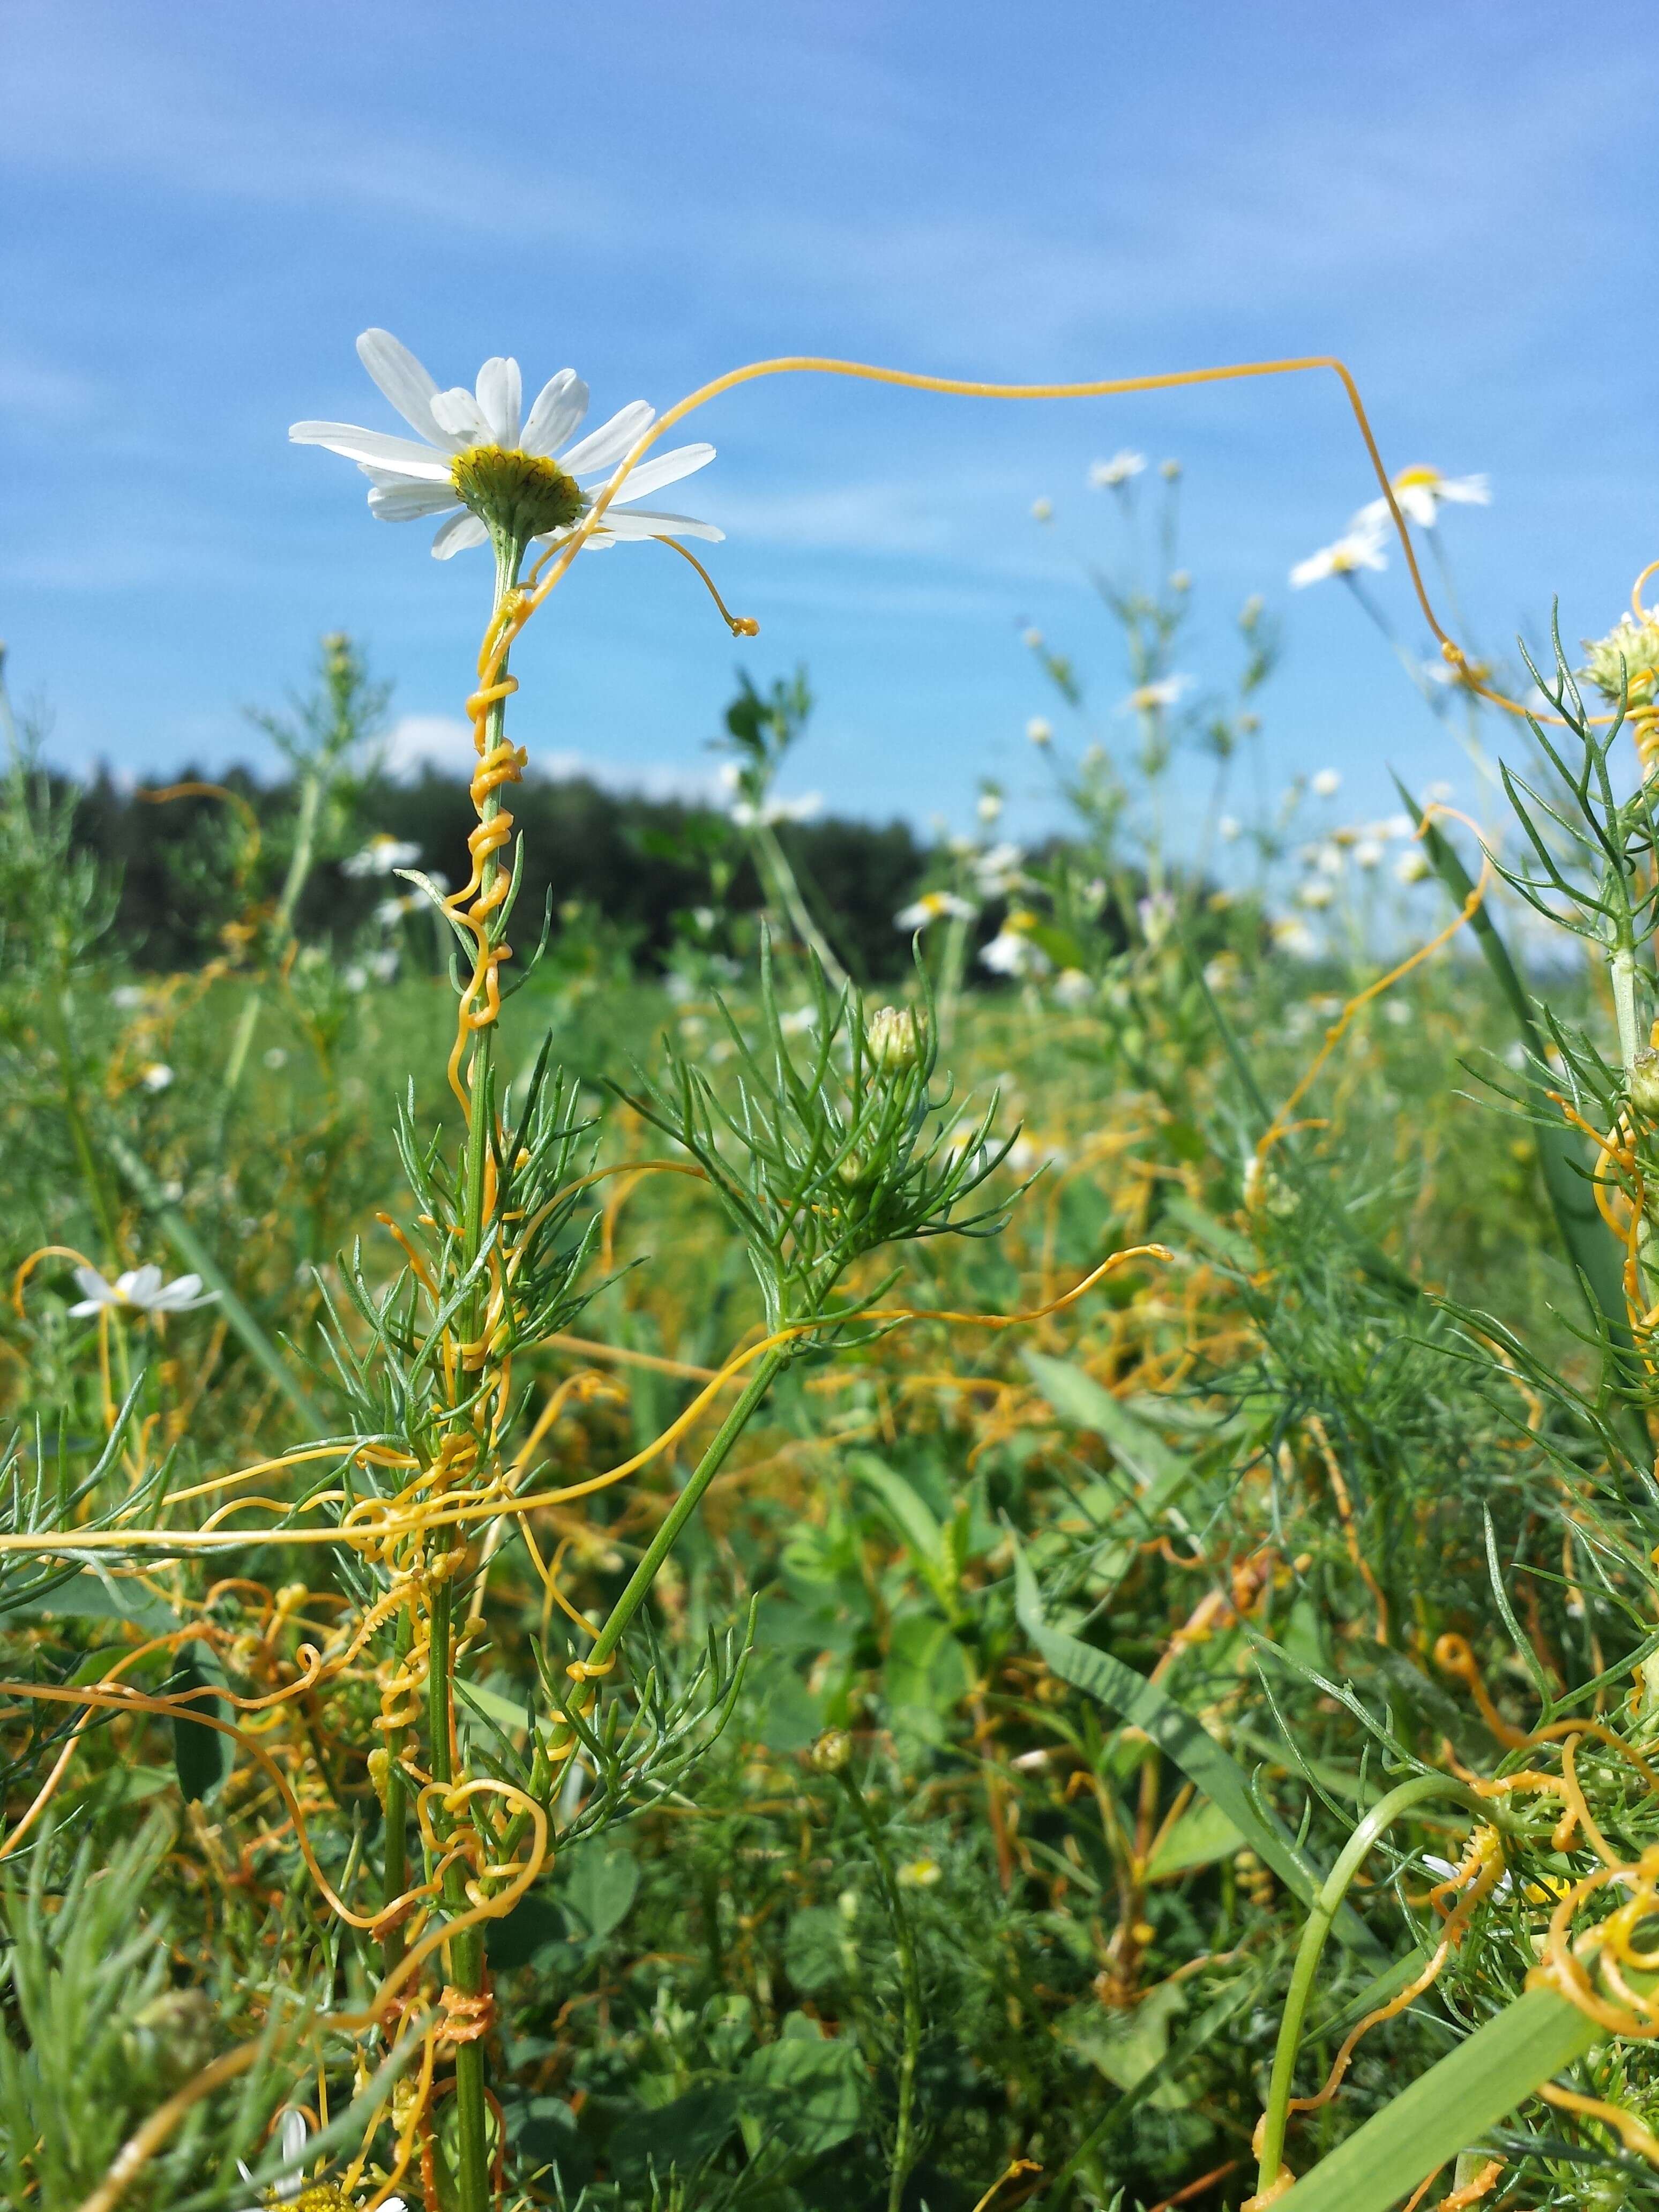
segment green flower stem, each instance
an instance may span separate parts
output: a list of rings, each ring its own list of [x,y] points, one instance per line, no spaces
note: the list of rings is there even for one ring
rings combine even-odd
[[[787,1357],[788,1346],[779,1346],[764,1355],[742,1394],[728,1413],[607,1618],[586,1660],[590,1667],[602,1666],[616,1649],[623,1631],[648,1592],[684,1528]]]
[[[313,766],[302,780],[295,847],[273,919],[272,944],[279,954],[285,950],[292,934],[294,915],[314,859],[316,830],[325,782],[320,769]],[[262,1010],[264,996],[263,985],[255,985],[243,1005],[226,1071],[221,1109],[221,1125],[240,1083]]]
[[[399,1757],[402,1744],[394,1742],[389,1732],[386,1747],[390,1757],[384,1811],[384,1850],[381,1899],[382,1910],[407,1887],[407,1847],[408,1785]],[[398,1613],[393,1646],[395,1662],[400,1669],[413,1645],[415,1624],[412,1607],[406,1604]],[[390,1929],[382,1939],[383,1972],[389,1976],[401,1962],[406,1946],[402,1926]]]
[[[897,2113],[887,2212],[899,2212],[906,2182],[918,2154],[915,2136],[915,2095],[923,2020],[920,1972],[913,1929],[904,1907],[881,1826],[860,1786],[844,1769],[836,1776],[863,1827],[869,1844],[892,1929],[900,1972],[902,2007],[902,2039],[899,2069]]]
[[[1282,2163],[1291,2093],[1304,2022],[1324,1945],[1348,1887],[1376,1841],[1394,1821],[1424,1801],[1437,1796],[1454,1796],[1469,1806],[1487,1826],[1496,1825],[1493,1807],[1467,1784],[1444,1776],[1431,1775],[1413,1778],[1383,1796],[1359,1824],[1320,1889],[1304,1928],[1281,2021],[1263,2124],[1257,2191],[1265,2192],[1272,2186]]]
[[[845,990],[849,977],[830,945],[813,921],[788,860],[772,827],[760,823],[752,833],[761,876],[773,899],[805,944],[816,954],[834,990]]]
[[[493,1024],[476,1031],[465,1067],[471,1107],[463,1161],[460,1263],[464,1271],[474,1266],[483,1243],[489,1139],[493,1113]],[[455,2054],[458,2192],[457,2212],[489,2212],[490,2202],[489,2119],[483,2039],[459,2044]],[[453,1715],[453,1583],[439,1582],[431,1600],[427,1686],[430,1771],[435,1783],[454,1781],[451,1749]],[[453,1984],[467,1996],[477,1996],[485,1986],[488,1950],[482,1926],[458,1933],[448,1948]],[[515,583],[524,548],[497,542],[495,612]],[[464,1865],[458,1860],[446,1872],[443,1891],[446,1910],[455,1918],[470,1910]],[[459,1320],[463,1340],[474,1342],[483,1329],[488,1289],[481,1283],[470,1293]],[[505,720],[505,698],[489,707],[485,728],[486,751],[501,743]],[[487,895],[500,878],[500,856],[491,852],[482,866],[480,896]],[[486,823],[501,811],[498,792],[491,790],[479,811]],[[456,1417],[463,1431],[471,1420],[471,1413]],[[497,675],[507,673],[504,656]]]

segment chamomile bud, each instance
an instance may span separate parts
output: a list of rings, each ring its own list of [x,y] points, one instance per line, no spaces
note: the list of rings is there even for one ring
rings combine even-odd
[[[846,1771],[851,1761],[854,1746],[851,1734],[845,1729],[833,1729],[823,1733],[813,1745],[809,1754],[811,1763],[819,1772],[838,1774]]]
[[[1611,702],[1617,702],[1625,694],[1626,683],[1631,695],[1638,698],[1651,694],[1659,670],[1659,615],[1650,610],[1640,623],[1628,611],[1603,639],[1584,641],[1587,659],[1583,673]]]
[[[866,1044],[872,1063],[880,1070],[900,1072],[915,1065],[921,1052],[921,1037],[915,1010],[890,1006],[878,1007],[870,1015],[866,1030]]]
[[[1638,1050],[1626,1075],[1626,1095],[1632,1107],[1646,1120],[1659,1121],[1659,1049],[1645,1046]]]

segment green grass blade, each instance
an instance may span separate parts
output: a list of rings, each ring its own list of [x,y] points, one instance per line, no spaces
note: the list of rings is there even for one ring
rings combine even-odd
[[[1304,1905],[1311,1909],[1325,1872],[1307,1856],[1270,1810],[1259,1803],[1243,1770],[1195,1719],[1163,1690],[1116,1659],[1045,1623],[1036,1580],[1023,1549],[1016,1546],[1017,1612],[1022,1626],[1051,1670],[1145,1732],[1201,1792],[1230,1817],[1247,1843]],[[1346,1905],[1337,1914],[1332,1931],[1344,1945],[1377,1967],[1389,1964],[1379,1942]]]
[[[1551,1989],[1537,1989],[1521,1997],[1419,2078],[1321,2162],[1279,2200],[1282,2212],[1389,2212],[1427,2176],[1474,2143],[1530,2094],[1606,2035],[1606,2031]]]

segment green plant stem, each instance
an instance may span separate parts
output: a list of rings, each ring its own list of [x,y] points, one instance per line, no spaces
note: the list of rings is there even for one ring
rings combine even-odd
[[[838,991],[846,989],[849,979],[845,969],[811,915],[788,860],[773,829],[762,823],[752,832],[761,875],[773,898],[803,941],[815,953],[833,988]]]
[[[320,769],[313,766],[302,781],[294,849],[273,919],[271,943],[278,956],[286,950],[292,935],[294,915],[314,859],[315,835],[324,790],[324,779]],[[227,1066],[221,1109],[222,1124],[241,1080],[263,1006],[264,987],[256,983],[244,1004]]]
[[[728,1413],[607,1618],[586,1660],[590,1667],[602,1666],[615,1650],[623,1631],[647,1594],[684,1528],[787,1357],[787,1347],[779,1346],[764,1355],[744,1391]]]
[[[902,2039],[899,2068],[897,2113],[887,2212],[899,2212],[905,2185],[918,2153],[915,2137],[915,2094],[923,2019],[920,1972],[913,1930],[901,1896],[880,1826],[861,1788],[845,1770],[836,1777],[866,1834],[890,1923],[900,1972],[902,2006]]]
[[[384,1811],[385,1829],[381,1904],[383,1910],[407,1887],[407,1846],[408,1786],[400,1759],[401,1742],[394,1743],[389,1732],[386,1747],[390,1757]],[[407,1604],[398,1613],[393,1644],[394,1659],[400,1670],[412,1647],[415,1625],[412,1607]],[[383,1970],[389,1976],[401,1961],[406,1947],[403,1928],[399,1926],[388,1929],[382,1940]]]
[[[1493,1825],[1493,1807],[1468,1785],[1448,1777],[1430,1774],[1406,1782],[1383,1797],[1358,1826],[1319,1891],[1303,1930],[1283,2013],[1263,2122],[1257,2191],[1268,2191],[1282,2165],[1291,2091],[1304,2018],[1325,1942],[1351,1881],[1374,1844],[1394,1821],[1421,1802],[1436,1796],[1455,1796],[1471,1807],[1486,1824]]]
[[[481,2039],[459,2044],[455,2052],[458,2191],[457,2212],[490,2212],[489,2156],[483,2046]],[[428,1690],[430,1769],[434,1783],[447,1784],[455,1780],[451,1747],[453,1627],[453,1583],[447,1580],[436,1585],[430,1605]],[[476,1996],[483,1990],[486,1959],[483,1929],[477,1926],[457,1933],[449,1947],[453,1984],[465,1996]],[[471,1910],[463,1864],[453,1861],[444,1875],[443,1895],[447,1912],[456,1918]]]

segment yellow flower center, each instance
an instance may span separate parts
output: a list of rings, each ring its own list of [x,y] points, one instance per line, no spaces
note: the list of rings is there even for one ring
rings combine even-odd
[[[353,2212],[352,2201],[333,2183],[321,2183],[305,2188],[296,2197],[283,2198],[271,2197],[270,2201],[273,2205],[281,2205],[283,2212]]]
[[[1396,492],[1414,488],[1432,489],[1443,481],[1442,472],[1430,465],[1419,465],[1401,471],[1393,480],[1393,488]]]
[[[451,477],[460,500],[494,532],[522,546],[532,538],[568,527],[584,514],[588,501],[574,480],[553,460],[494,445],[475,446],[456,455],[451,464]]]

